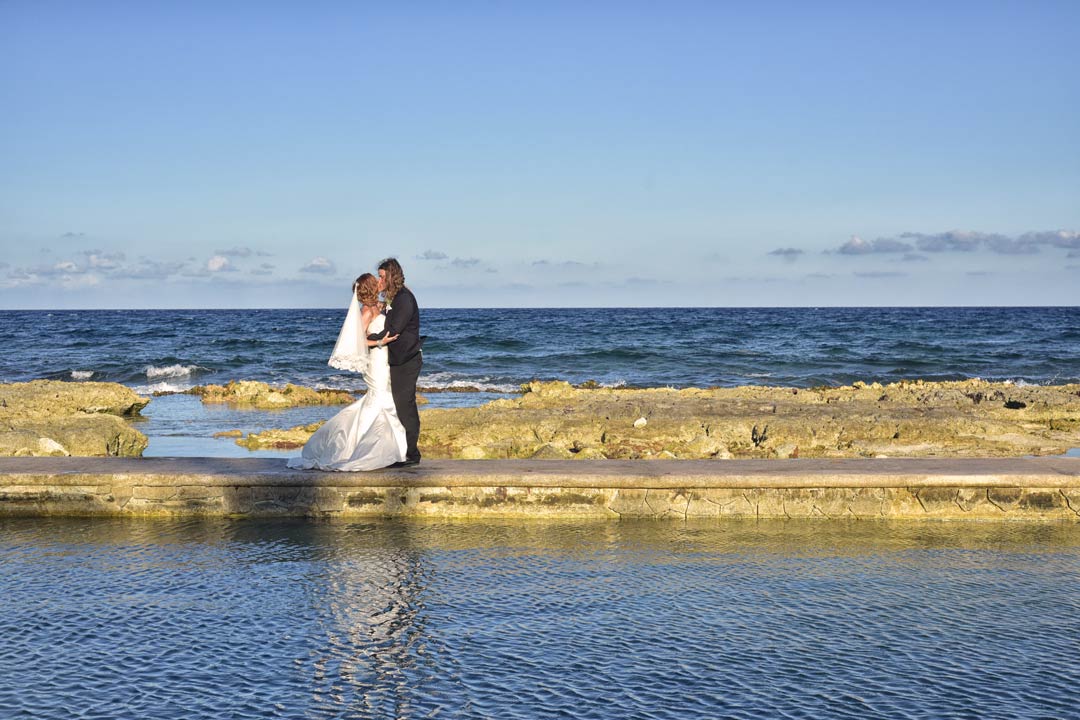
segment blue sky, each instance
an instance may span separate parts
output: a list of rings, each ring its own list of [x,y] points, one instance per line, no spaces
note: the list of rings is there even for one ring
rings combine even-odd
[[[1080,65],[1074,46],[1080,3],[671,2],[667,3],[60,2],[7,0],[0,13],[0,308],[135,307],[337,307],[354,279],[386,255],[397,255],[423,306],[901,305],[1078,304],[1080,295]]]

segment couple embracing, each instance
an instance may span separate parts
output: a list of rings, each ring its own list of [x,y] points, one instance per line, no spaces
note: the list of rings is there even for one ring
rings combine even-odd
[[[414,294],[404,285],[404,272],[396,259],[388,258],[378,265],[378,277],[366,272],[355,281],[348,311],[329,362],[335,368],[362,373],[368,391],[361,399],[345,408],[319,428],[304,446],[301,457],[288,460],[288,467],[340,471],[360,471],[417,465],[421,457],[417,447],[420,423],[416,399],[416,386],[422,363],[419,311]]]

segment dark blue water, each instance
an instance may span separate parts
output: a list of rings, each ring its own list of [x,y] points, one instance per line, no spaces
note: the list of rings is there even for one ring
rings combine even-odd
[[[607,385],[698,387],[762,384],[802,387],[905,379],[952,380],[972,377],[1042,384],[1080,382],[1080,307],[1035,308],[525,309],[423,310],[423,330],[428,336],[421,386],[436,389],[471,387],[509,393],[532,379],[594,380]],[[144,392],[178,390],[197,384],[242,379],[356,389],[359,379],[326,366],[344,311],[334,310],[282,310],[0,311],[0,383],[38,378],[107,380],[124,383]]]
[[[1080,609],[1080,525],[832,522],[619,523],[223,521],[0,518],[0,716],[7,718],[374,718],[566,718],[683,720],[689,718],[979,718],[1076,718],[1080,652],[1075,626]]]

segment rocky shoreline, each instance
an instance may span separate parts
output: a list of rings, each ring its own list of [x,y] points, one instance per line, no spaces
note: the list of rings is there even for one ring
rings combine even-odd
[[[148,438],[128,422],[140,418],[140,412],[150,401],[121,384],[99,382],[73,382],[38,380],[24,383],[0,384],[0,456],[141,456],[148,444]]]
[[[674,459],[941,457],[1014,457],[1061,454],[1080,445],[1080,385],[1032,386],[967,380],[955,382],[904,381],[888,385],[857,383],[851,386],[809,388],[746,386],[732,388],[634,389],[573,386],[564,382],[534,382],[523,386],[520,397],[496,400],[475,408],[423,409],[420,445],[425,457],[453,459]],[[114,383],[35,381],[0,386],[0,455],[141,455],[147,446],[147,437],[130,424],[150,400]],[[204,403],[228,403],[238,408],[273,409],[303,405],[333,405],[353,402],[353,394],[290,385],[278,389],[260,382],[243,381],[194,389]],[[311,423],[288,429],[229,433],[238,445],[251,449],[298,449],[322,423]]]
[[[232,381],[224,385],[207,385],[194,387],[185,393],[201,397],[202,403],[213,404],[227,404],[262,409],[278,409],[309,405],[328,405],[351,404],[356,398],[351,394],[343,391],[328,389],[315,389],[287,383],[284,387],[273,387],[266,383],[257,381]]]
[[[755,386],[701,389],[623,389],[574,387],[564,382],[535,382],[524,386],[521,398],[497,400],[475,408],[429,409],[422,411],[420,446],[426,457],[468,459],[543,458],[554,459],[671,459],[921,457],[1018,457],[1028,455],[1057,455],[1080,446],[1080,385],[1026,386],[970,380],[954,382],[917,381],[805,389]],[[300,447],[319,424],[253,434],[236,441],[246,447]]]

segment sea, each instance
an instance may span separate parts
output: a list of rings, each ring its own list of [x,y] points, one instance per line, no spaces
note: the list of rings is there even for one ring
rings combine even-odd
[[[1080,383],[1080,306],[1065,307],[628,308],[526,309],[423,309],[424,363],[419,386],[430,407],[473,406],[519,393],[522,384],[535,380],[559,380],[613,387],[721,387],[747,385],[806,387],[918,379],[949,380],[976,378],[1020,384]],[[289,411],[261,412],[205,407],[194,396],[177,394],[198,385],[244,379],[356,391],[364,388],[360,377],[326,365],[344,317],[344,308],[323,309],[107,310],[0,311],[0,383],[40,379],[119,382],[154,398],[147,410],[148,455],[252,454],[213,437],[213,432],[287,427],[328,417],[336,408],[300,408]]]
[[[1080,525],[1073,523],[730,521],[725,522],[313,519],[0,517],[0,638],[0,716],[16,718],[372,718],[582,718],[591,720],[713,718],[905,718],[1077,718],[1075,680],[1080,674],[1075,624],[1080,606]],[[430,406],[472,405],[512,395],[532,379],[624,386],[836,385],[862,381],[985,379],[1034,384],[1080,383],[1080,308],[951,308],[424,310],[421,324],[428,337],[420,386]],[[339,310],[0,311],[0,380],[115,381],[153,397],[138,425],[151,439],[146,455],[253,456],[215,430],[287,427],[334,414],[334,407],[257,411],[205,405],[183,389],[240,378],[359,390],[360,380],[325,365],[344,314]]]
[[[1076,622],[1080,607],[1080,523],[761,521],[466,521],[173,518],[0,518],[0,637],[0,707],[4,718],[179,720],[194,718],[349,720],[713,719],[994,720],[1077,718],[1076,680],[1080,675]]]

